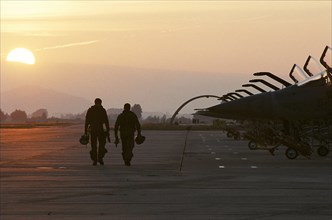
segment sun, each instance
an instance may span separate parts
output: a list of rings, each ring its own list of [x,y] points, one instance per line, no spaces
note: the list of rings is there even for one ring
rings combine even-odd
[[[26,64],[35,64],[35,58],[32,52],[29,50],[25,48],[18,48],[11,50],[6,59],[9,62],[18,62]]]

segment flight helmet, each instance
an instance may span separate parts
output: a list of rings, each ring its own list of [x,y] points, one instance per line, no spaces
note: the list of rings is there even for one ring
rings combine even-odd
[[[145,141],[145,136],[139,135],[137,136],[136,136],[135,140],[136,144],[140,145],[141,144]]]
[[[89,142],[89,135],[87,134],[85,134],[81,136],[79,140],[79,142],[83,145],[87,145]]]

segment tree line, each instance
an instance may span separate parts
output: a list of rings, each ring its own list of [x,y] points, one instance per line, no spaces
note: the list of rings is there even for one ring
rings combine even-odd
[[[10,114],[6,113],[1,109],[0,110],[0,121],[3,122],[26,122],[29,118],[27,114],[24,110],[17,109],[11,113]],[[45,109],[39,109],[34,112],[31,115],[30,119],[33,119],[41,121],[46,120],[47,120],[48,116],[48,111]]]
[[[28,114],[24,110],[18,109],[9,114],[4,112],[1,108],[0,111],[0,121],[3,122],[24,122],[28,120],[28,119],[32,119],[41,121],[49,119],[48,116],[48,110],[46,109],[39,109],[33,112],[29,118]],[[60,119],[84,119],[86,114],[87,110],[80,114],[69,114],[61,115]],[[132,111],[137,115],[140,120],[142,116],[142,109],[140,105],[136,104],[132,106]],[[121,109],[117,109],[117,110],[121,112],[122,111]],[[54,120],[54,117],[50,118]]]
[[[53,120],[53,121],[58,119],[65,120],[74,120],[81,121],[85,120],[85,116],[87,110],[79,114],[66,114],[62,115],[58,118],[54,117],[49,117],[48,110],[46,109],[39,109],[33,112],[30,116],[23,110],[17,109],[9,114],[0,109],[0,122],[3,123],[9,122],[8,123],[14,122],[12,123],[36,122],[43,122]],[[134,104],[131,109],[138,117],[141,122],[149,124],[168,123],[170,122],[170,118],[167,118],[166,115],[161,116],[149,116],[142,120],[142,115],[143,111],[140,104]],[[111,109],[107,109],[107,114],[109,118],[110,123],[115,123],[117,116],[121,113],[123,109],[113,108],[109,108]],[[181,123],[191,123],[191,119],[183,117],[179,117],[177,121]]]

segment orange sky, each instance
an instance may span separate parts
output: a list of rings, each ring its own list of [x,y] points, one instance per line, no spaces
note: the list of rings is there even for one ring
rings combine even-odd
[[[105,81],[109,81],[109,87],[120,87],[115,90],[125,94],[124,99],[110,95],[105,99],[108,105],[122,106],[123,99],[141,102],[150,110],[158,110],[171,111],[189,98],[204,93],[226,93],[230,89],[236,89],[250,78],[253,72],[268,71],[285,77],[294,63],[303,64],[309,54],[318,58],[326,45],[331,46],[332,6],[331,1],[82,1],[1,1],[1,64],[1,92],[26,84],[46,85],[50,88],[92,99],[96,96],[107,93]],[[26,75],[9,73],[5,67],[12,64],[5,63],[6,56],[12,49],[25,46],[35,54],[37,64],[25,68]],[[125,73],[114,80],[115,74],[105,74],[108,70],[108,66],[142,68],[146,70],[146,79],[140,74],[141,89],[135,97],[129,89],[123,90],[129,77]],[[169,89],[175,92],[155,91],[149,102],[140,98],[149,92],[149,86],[154,89]],[[234,75],[233,84],[225,83],[226,72]],[[157,86],[151,84],[159,81],[150,79],[158,77],[166,81]],[[95,70],[88,73],[85,65],[95,66]],[[95,91],[96,84],[105,86],[99,91]],[[181,92],[176,91],[180,85],[186,85]],[[52,70],[45,72],[46,65],[52,66]],[[72,76],[67,73],[70,63]],[[187,71],[183,76],[179,76],[180,71]],[[67,77],[69,82],[59,83]],[[103,79],[98,79],[98,74],[103,74]],[[211,77],[211,82],[205,82],[207,77]],[[169,78],[166,71],[154,71],[157,70],[169,70]],[[79,77],[79,72],[88,77]],[[176,87],[162,87],[166,84]],[[76,83],[68,83],[76,78]],[[137,74],[133,71],[129,74]],[[116,81],[117,85],[111,83]],[[157,74],[167,74],[162,76]]]

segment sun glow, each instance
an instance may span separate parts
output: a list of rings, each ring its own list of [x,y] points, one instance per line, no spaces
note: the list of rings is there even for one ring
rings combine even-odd
[[[26,64],[35,64],[35,58],[32,52],[29,50],[25,48],[17,48],[13,50],[8,54],[8,55],[6,59],[9,62],[18,62]]]

